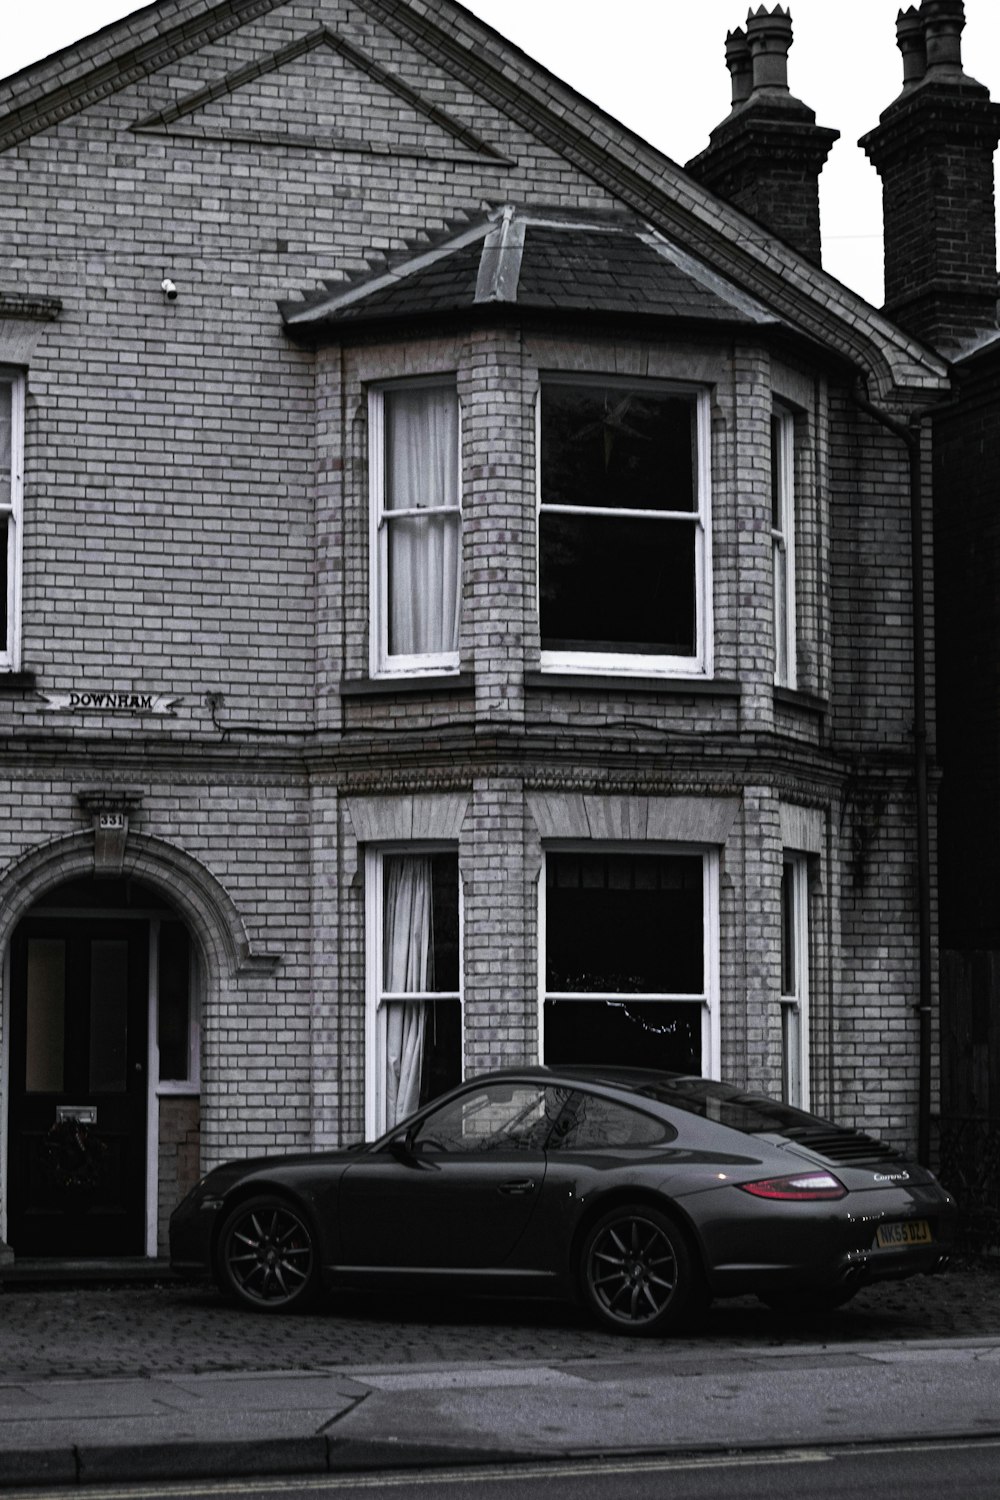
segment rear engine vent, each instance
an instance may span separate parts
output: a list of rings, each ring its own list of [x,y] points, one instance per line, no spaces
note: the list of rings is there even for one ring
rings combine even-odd
[[[875,1165],[902,1160],[899,1152],[879,1141],[858,1132],[830,1127],[801,1126],[785,1129],[782,1133],[788,1140],[807,1147],[831,1163],[845,1166],[870,1164]]]

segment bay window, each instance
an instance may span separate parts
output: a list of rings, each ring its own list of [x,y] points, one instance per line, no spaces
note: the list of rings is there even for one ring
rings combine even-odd
[[[19,372],[0,369],[0,671],[15,671],[19,664],[19,604],[20,582],[24,401],[24,380]]]
[[[539,425],[539,611],[543,668],[584,671],[665,672],[698,676],[710,670],[709,417],[707,392],[658,382],[548,375],[541,385]]]
[[[370,851],[367,866],[368,949],[367,1120],[369,1139],[390,1128],[422,1105],[462,1080],[462,1049],[460,908],[457,854],[450,850],[399,852]]]
[[[373,676],[457,670],[461,587],[461,524],[458,399],[454,381],[424,381],[374,388],[369,394],[370,471],[372,527],[371,668]]]
[[[542,923],[544,951],[543,1035],[544,1061],[554,1063],[605,1063],[656,1068],[697,1074],[717,1072],[717,1044],[712,1025],[717,979],[717,860],[703,852],[647,853],[549,850],[546,857]]]

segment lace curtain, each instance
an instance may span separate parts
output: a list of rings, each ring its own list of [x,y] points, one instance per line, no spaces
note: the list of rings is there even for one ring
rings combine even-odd
[[[433,987],[432,969],[433,955],[431,866],[430,857],[410,856],[389,858],[385,860],[383,989],[389,994],[427,994]],[[422,1000],[386,1001],[385,1087],[387,1129],[418,1108],[423,1059],[427,1006]]]
[[[388,555],[388,639],[390,656],[454,653],[458,650],[460,583],[460,517],[458,511],[458,406],[454,390],[444,388],[393,391],[386,399],[386,519]],[[422,515],[392,513],[424,511]]]

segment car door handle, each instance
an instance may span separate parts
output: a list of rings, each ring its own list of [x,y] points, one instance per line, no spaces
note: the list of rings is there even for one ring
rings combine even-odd
[[[522,1179],[502,1183],[499,1188],[499,1192],[509,1195],[516,1195],[529,1193],[533,1191],[535,1187],[535,1182],[531,1179]]]

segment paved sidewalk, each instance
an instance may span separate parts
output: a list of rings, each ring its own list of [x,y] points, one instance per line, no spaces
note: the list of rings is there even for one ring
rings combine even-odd
[[[0,1298],[0,1484],[340,1470],[638,1449],[710,1449],[1000,1431],[1000,1267],[968,1267],[948,1277],[863,1293],[846,1309],[809,1325],[782,1320],[749,1299],[716,1306],[699,1333],[671,1341],[627,1341],[604,1334],[572,1309],[486,1302],[339,1299],[315,1314],[286,1318],[254,1317],[224,1304],[212,1291],[178,1286],[6,1291]]]

